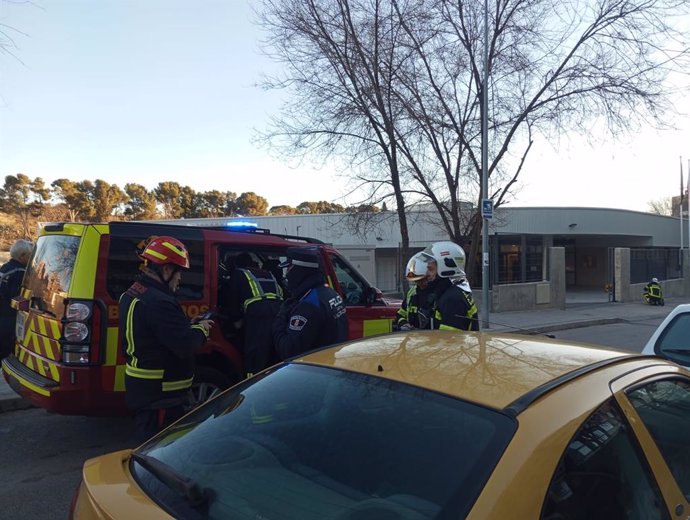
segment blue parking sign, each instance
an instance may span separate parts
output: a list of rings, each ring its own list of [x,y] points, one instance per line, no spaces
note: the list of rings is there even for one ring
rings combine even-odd
[[[492,219],[493,217],[493,201],[490,199],[482,199],[482,217],[486,219]]]

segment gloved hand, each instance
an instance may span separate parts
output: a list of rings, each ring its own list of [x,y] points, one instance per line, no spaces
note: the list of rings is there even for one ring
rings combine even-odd
[[[416,328],[411,325],[412,324],[406,323],[402,325],[399,328],[400,331],[408,331],[413,330]]]

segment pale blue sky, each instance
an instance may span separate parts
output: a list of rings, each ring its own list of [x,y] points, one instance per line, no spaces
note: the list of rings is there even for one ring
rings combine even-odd
[[[265,126],[268,116],[279,107],[277,96],[252,86],[273,65],[258,52],[259,31],[250,23],[251,11],[246,0],[38,0],[34,3],[0,0],[0,23],[25,33],[14,33],[16,59],[0,53],[0,177],[21,172],[50,182],[61,177],[79,180],[100,178],[123,187],[128,182],[137,182],[151,189],[161,181],[173,180],[199,191],[214,189],[238,192],[253,191],[267,198],[270,205],[297,204],[305,200],[336,200],[344,194],[344,183],[329,170],[293,169],[252,144],[253,128]],[[647,201],[678,194],[680,155],[686,175],[690,150],[690,118],[679,118],[680,131],[639,135],[627,143],[608,143],[592,149],[576,138],[557,155],[547,143],[540,143],[531,155],[521,180],[524,186],[515,201],[517,205],[605,206],[646,210]],[[681,107],[690,113],[690,102]]]

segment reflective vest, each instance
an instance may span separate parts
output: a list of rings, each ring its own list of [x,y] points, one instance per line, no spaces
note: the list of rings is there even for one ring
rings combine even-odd
[[[251,292],[251,296],[242,302],[243,310],[246,312],[248,306],[257,301],[265,299],[270,299],[281,300],[283,296],[282,289],[272,274],[267,271],[263,271],[254,272],[248,269],[237,269],[244,274]]]

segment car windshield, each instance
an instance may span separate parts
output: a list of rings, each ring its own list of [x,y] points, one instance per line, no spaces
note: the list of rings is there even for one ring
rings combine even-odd
[[[465,517],[517,428],[514,419],[495,411],[416,387],[376,377],[303,364],[290,364],[248,381],[203,406],[141,448],[140,453],[164,462],[167,474],[174,470],[178,482],[183,481],[198,487],[209,500],[192,508],[189,502],[136,461],[131,463],[132,472],[145,492],[176,518],[309,520],[338,519],[421,519]]]
[[[657,342],[655,350],[657,354],[667,357],[676,362],[686,365],[690,364],[690,313],[686,312],[676,315],[662,333]]]

